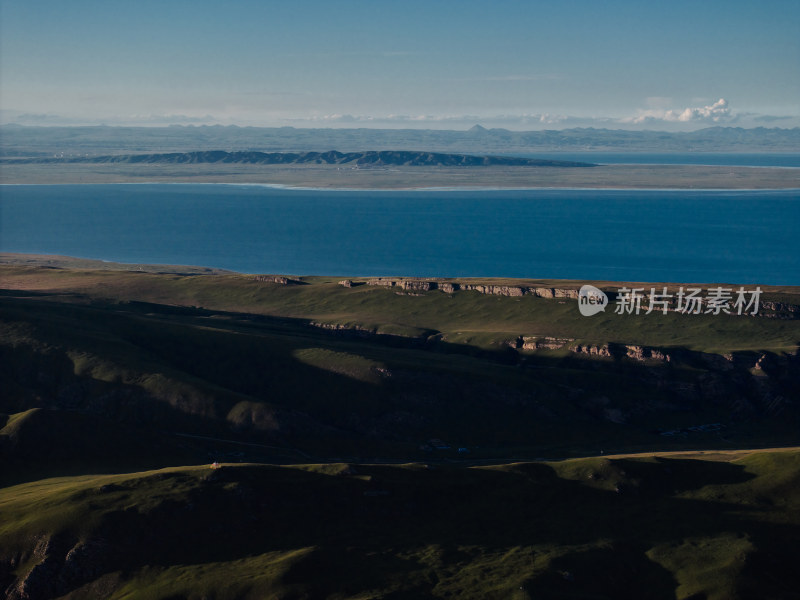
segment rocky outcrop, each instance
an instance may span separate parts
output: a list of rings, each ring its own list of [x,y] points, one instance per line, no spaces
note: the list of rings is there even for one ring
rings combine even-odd
[[[376,278],[372,278],[367,281],[367,285],[374,286],[393,287],[399,283],[395,279]]]
[[[422,291],[439,290],[446,293],[453,293],[457,291],[474,291],[482,294],[512,297],[530,296],[546,298],[559,298],[578,299],[578,293],[576,289],[530,287],[523,286],[503,285],[436,281],[438,280],[379,278],[370,278],[366,283],[371,286],[396,287],[406,290]]]
[[[529,288],[517,287],[518,286],[495,285],[465,284],[461,284],[460,289],[467,291],[476,291],[483,294],[516,297],[525,295]]]
[[[32,560],[38,560],[29,571],[5,591],[5,597],[11,600],[45,600],[61,596],[94,579],[107,570],[114,555],[108,543],[101,539],[91,539],[76,542],[67,540],[64,536],[50,536],[41,538],[34,546]]]
[[[432,289],[436,289],[437,285],[436,282],[417,280],[405,280],[400,283],[400,287],[405,290],[422,291],[428,291]]]
[[[666,362],[671,362],[672,359],[670,355],[663,351],[658,349],[644,346],[634,345],[625,345],[626,356],[634,360],[642,362],[649,360],[656,360]]]
[[[429,291],[438,288],[438,283],[435,281],[416,279],[400,279],[375,278],[367,280],[367,285],[386,287],[397,287],[404,290],[419,291]]]
[[[578,299],[578,290],[570,289],[566,289],[552,288],[553,298],[559,298]]]
[[[289,285],[301,283],[297,280],[291,279],[284,276],[272,275],[256,275],[254,279],[259,282],[268,283],[274,283],[284,285]]]
[[[430,280],[416,279],[403,279],[381,278],[373,278],[366,281],[367,285],[385,287],[397,287],[404,290],[421,291],[426,291],[438,289],[438,282]]]
[[[786,303],[770,301],[761,301],[759,304],[760,311],[770,311],[776,313],[788,313],[796,316],[800,316],[800,306]]]
[[[505,285],[406,278],[373,278],[366,281],[368,285],[388,287],[399,287],[404,290],[420,291],[439,290],[449,294],[459,291],[474,291],[482,294],[512,297],[530,296],[548,299],[568,300],[578,300],[579,289]],[[743,310],[743,316],[758,316],[787,319],[800,319],[800,306],[786,303],[770,301],[761,301],[756,315]],[[690,314],[702,314],[709,311],[708,302],[705,297],[700,297],[698,305],[691,309]],[[666,305],[666,312],[677,312],[678,297],[673,294]],[[647,312],[650,289],[639,292],[642,296],[642,312]],[[612,304],[618,296],[616,291],[605,290]],[[737,310],[732,304],[728,306],[729,314],[737,315]],[[657,306],[654,310],[658,312],[663,311],[663,307]]]
[[[593,344],[587,344],[585,345],[580,344],[570,347],[570,351],[579,354],[584,354],[592,356],[607,357],[611,357],[612,355],[608,344],[599,345]]]
[[[359,337],[365,337],[378,335],[376,330],[357,325],[349,325],[334,323],[326,323],[313,321],[308,324],[314,327],[331,331],[356,335]]]
[[[536,350],[547,349],[552,350],[557,349],[561,349],[569,343],[575,340],[571,338],[561,338],[546,336],[539,337],[533,336],[520,336],[516,341],[513,347],[525,350]]]

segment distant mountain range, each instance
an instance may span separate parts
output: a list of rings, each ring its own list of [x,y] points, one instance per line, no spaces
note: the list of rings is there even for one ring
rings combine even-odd
[[[324,152],[281,153],[206,151],[177,153],[137,154],[122,155],[32,158],[10,159],[15,162],[58,163],[175,164],[219,163],[279,165],[284,164],[313,164],[371,166],[461,166],[465,167],[488,166],[580,167],[596,166],[590,163],[493,156],[479,156],[459,154],[424,152],[390,151],[343,152],[334,151]]]
[[[341,129],[265,128],[229,126],[114,127],[106,126],[80,127],[46,127],[6,125],[0,127],[0,155],[7,157],[64,157],[151,153],[180,153],[217,150],[232,152],[291,152],[300,153],[335,148],[344,153],[362,152],[365,147],[377,151],[394,150],[476,154],[575,151],[663,152],[800,152],[800,129],[713,127],[690,132],[630,131],[586,128],[522,132],[503,129],[488,129],[477,125],[466,131],[395,129]]]

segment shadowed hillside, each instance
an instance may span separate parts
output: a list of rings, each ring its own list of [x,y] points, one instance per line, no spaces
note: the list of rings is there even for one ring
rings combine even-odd
[[[0,526],[0,579],[10,598],[128,598],[242,598],[271,597],[302,598],[420,597],[497,598],[675,598],[790,597],[800,582],[794,566],[800,469],[796,452],[753,454],[721,461],[668,458],[581,460],[474,468],[329,464],[291,467],[224,465],[219,468],[180,468],[121,475],[52,479],[0,490],[0,510],[5,518]]]
[[[798,523],[798,453],[793,449],[754,452],[747,448],[798,445],[800,382],[796,288],[765,287],[761,315],[599,315],[588,320],[577,311],[577,281],[350,279],[237,274],[154,266],[128,270],[73,268],[66,258],[29,257],[21,264],[0,266],[0,542],[0,587],[14,600],[62,598],[564,598],[790,598],[798,583],[792,566]]]
[[[70,162],[90,163],[167,164],[187,164],[210,163],[278,165],[291,164],[313,164],[371,166],[455,166],[468,167],[493,166],[570,167],[592,167],[589,163],[494,156],[480,156],[426,152],[398,151],[372,151],[343,153],[335,151],[323,152],[281,153],[202,151],[198,152],[118,155],[68,158],[43,158],[27,159],[28,162],[47,163]]]

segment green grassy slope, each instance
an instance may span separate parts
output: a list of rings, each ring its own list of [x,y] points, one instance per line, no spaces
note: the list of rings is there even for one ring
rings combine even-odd
[[[793,567],[800,512],[800,453],[786,451],[729,457],[727,461],[668,458],[580,459],[556,463],[520,463],[499,467],[426,469],[422,466],[328,465],[281,467],[262,465],[224,465],[221,469],[177,468],[131,474],[50,479],[0,490],[0,558],[6,569],[2,576],[16,599],[23,592],[74,598],[420,598],[788,598],[800,582]]]
[[[798,381],[797,356],[781,350],[795,347],[800,333],[799,320],[742,317],[658,315],[581,317],[572,301],[433,291],[419,296],[398,295],[390,290],[364,285],[348,289],[327,278],[314,278],[301,285],[266,284],[245,276],[186,276],[171,274],[8,268],[3,282],[10,288],[0,300],[0,374],[6,384],[0,411],[9,415],[37,407],[87,412],[132,427],[258,444],[247,449],[209,444],[200,454],[242,452],[247,460],[370,459],[462,459],[564,456],[660,447],[737,447],[796,443]],[[612,341],[670,348],[673,361],[635,360],[624,355],[601,359],[569,351],[569,345]],[[523,334],[576,337],[560,350],[513,350],[507,343]],[[442,439],[454,447],[447,451],[431,451],[429,439]],[[706,432],[689,428],[717,421],[725,428]],[[696,348],[730,351],[729,358],[697,352]],[[320,322],[355,328],[344,332],[314,326]],[[679,434],[666,438],[659,432],[678,429]],[[457,455],[457,447],[468,447],[469,454]]]
[[[59,475],[92,472],[116,472],[172,464],[189,464],[199,461],[198,452],[170,436],[161,435],[156,431],[134,427],[100,416],[75,410],[56,410],[44,408],[33,408],[21,413],[0,416],[0,424],[5,423],[0,429],[0,485]]]
[[[0,298],[0,374],[6,386],[0,410],[9,415],[37,407],[85,412],[132,427],[258,444],[270,449],[211,446],[217,452],[245,452],[247,460],[361,459],[382,458],[413,460],[581,455],[638,448],[729,447],[796,442],[798,380],[794,357],[765,353],[764,370],[748,369],[762,354],[739,354],[743,367],[724,361],[722,366],[690,354],[681,362],[641,362],[549,353],[520,353],[504,345],[485,348],[434,339],[342,335],[309,325],[309,321],[146,304],[97,303],[86,305],[31,298]],[[720,421],[726,430],[698,431],[687,428]],[[451,450],[431,450],[428,439],[445,439]],[[666,438],[659,432],[679,428],[681,434]],[[468,447],[469,454],[458,455],[457,447]]]
[[[448,341],[487,346],[501,343],[517,336],[548,335],[596,343],[647,344],[653,346],[679,346],[701,351],[722,352],[749,350],[795,351],[800,343],[800,319],[770,320],[723,315],[616,315],[611,309],[590,319],[580,316],[574,300],[551,300],[527,296],[517,298],[486,295],[475,292],[458,292],[453,295],[434,290],[417,296],[399,295],[394,290],[363,285],[347,289],[339,286],[337,277],[309,277],[300,279],[308,285],[283,285],[260,282],[246,275],[189,276],[172,273],[131,272],[59,269],[0,265],[0,279],[5,287],[59,294],[71,294],[94,300],[137,301],[306,319],[328,323],[363,327],[385,333],[413,336],[441,332]],[[765,287],[764,299],[800,305],[800,288]],[[580,282],[505,280],[485,280],[495,284],[552,286],[578,289]],[[655,283],[636,286],[658,288],[664,284]],[[604,282],[609,289],[624,285]]]
[[[575,301],[434,291],[411,295],[373,286],[341,287],[337,278],[304,278],[299,286],[265,283],[248,276],[0,266],[0,466],[0,587],[10,599],[471,598],[790,598],[800,586],[793,560],[800,524],[800,452],[794,448],[757,452],[736,449],[800,445],[800,320],[788,318],[656,315],[580,317]],[[572,339],[560,349],[527,350],[510,345],[522,335]],[[766,289],[772,302],[797,303],[797,289]],[[670,358],[643,358],[625,344],[660,349]],[[573,352],[576,345],[608,348],[607,357]],[[682,455],[615,455],[648,451],[682,451]],[[574,288],[575,282],[540,282]]]

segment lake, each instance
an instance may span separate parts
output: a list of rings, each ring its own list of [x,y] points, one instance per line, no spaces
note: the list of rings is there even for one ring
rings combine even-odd
[[[646,152],[567,151],[563,152],[529,153],[514,153],[516,157],[585,162],[601,164],[672,165],[701,165],[796,168],[800,167],[800,153],[745,153],[685,152]]]
[[[121,262],[199,265],[252,273],[359,276],[386,275],[463,277],[468,276],[800,285],[800,254],[796,251],[800,208],[800,190],[761,191],[518,190],[508,191],[339,191],[292,190],[253,185],[200,184],[106,184],[100,185],[0,185],[0,251],[57,254]]]

